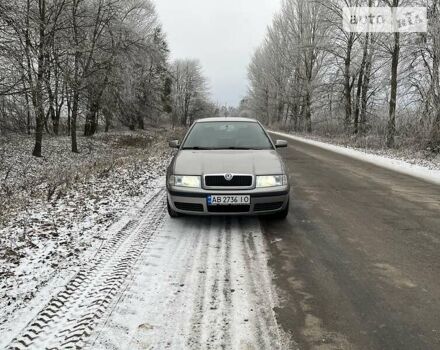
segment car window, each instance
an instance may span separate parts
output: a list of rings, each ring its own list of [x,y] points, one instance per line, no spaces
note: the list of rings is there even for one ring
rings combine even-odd
[[[183,146],[183,149],[273,149],[271,142],[261,126],[257,123],[253,122],[204,122],[195,124],[191,130]]]

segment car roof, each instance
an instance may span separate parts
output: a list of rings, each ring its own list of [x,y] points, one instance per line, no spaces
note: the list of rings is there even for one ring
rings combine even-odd
[[[196,120],[195,123],[215,122],[250,122],[257,123],[257,120],[249,118],[233,117],[228,117],[230,118],[224,117],[214,117],[212,118],[207,118]]]

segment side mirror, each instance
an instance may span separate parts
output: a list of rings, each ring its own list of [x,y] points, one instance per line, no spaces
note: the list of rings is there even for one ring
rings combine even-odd
[[[276,148],[286,148],[288,146],[288,142],[284,140],[276,140],[275,144]]]
[[[174,148],[179,148],[180,146],[180,141],[178,140],[171,140],[173,141],[169,141],[169,147]]]

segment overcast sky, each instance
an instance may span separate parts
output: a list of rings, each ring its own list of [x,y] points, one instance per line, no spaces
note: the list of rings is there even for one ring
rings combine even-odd
[[[196,58],[200,60],[210,84],[213,101],[232,106],[238,105],[240,99],[246,95],[247,87],[247,66],[254,50],[262,41],[267,27],[271,22],[272,16],[279,8],[281,0],[155,0],[156,7],[158,12],[169,42],[172,58]]]

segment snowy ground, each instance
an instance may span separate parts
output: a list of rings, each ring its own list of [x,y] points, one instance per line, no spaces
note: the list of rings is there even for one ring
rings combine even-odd
[[[440,155],[437,155],[435,158],[429,159],[421,157],[417,157],[411,152],[412,156],[405,155],[394,150],[383,150],[363,148],[355,148],[348,146],[335,145],[328,142],[323,142],[318,139],[312,139],[280,132],[272,131],[273,134],[289,138],[317,146],[321,148],[325,149],[370,163],[401,173],[407,174],[436,184],[440,184]]]
[[[0,227],[0,335],[0,349],[202,349],[296,349],[295,345],[277,324],[274,311],[279,304],[268,265],[268,246],[256,218],[190,218],[170,219],[166,213],[166,198],[163,175],[171,154],[164,141],[170,133],[121,134],[117,133],[88,140],[80,155],[72,155],[62,139],[49,139],[46,159],[35,159],[28,156],[30,143],[14,144],[3,142],[2,148],[8,156],[2,158],[0,176],[6,180],[2,189],[7,196],[1,208],[2,216]]]
[[[287,337],[278,327],[273,310],[278,301],[275,293],[272,289],[271,275],[268,271],[266,245],[257,219],[215,218],[184,218],[177,220],[166,220],[163,226],[150,240],[120,298],[110,310],[87,345],[88,349],[276,349],[293,349]]]
[[[41,291],[45,289],[49,292],[56,286],[62,284],[78,271],[79,267],[89,260],[106,240],[109,228],[130,210],[134,210],[145,201],[146,197],[163,182],[162,177],[169,161],[170,152],[166,145],[166,134],[161,129],[153,132],[101,134],[91,139],[81,139],[81,155],[69,152],[68,138],[55,138],[45,141],[45,158],[37,159],[28,155],[33,141],[23,138],[12,141],[2,140],[0,147],[1,160],[0,165],[1,190],[0,223],[0,334],[4,332],[5,323],[11,319],[11,315],[16,315],[23,311],[23,307],[46,297]]]
[[[108,230],[106,241],[90,260],[82,262],[80,269],[68,279],[41,292],[41,300],[26,306],[23,312],[17,313],[1,328],[0,348],[23,349],[182,349],[297,349],[279,327],[273,310],[278,304],[278,298],[272,286],[272,276],[268,267],[268,248],[257,218],[190,218],[170,219],[166,213],[166,195],[162,185],[156,184],[157,188],[145,197],[143,204],[123,217]]]

